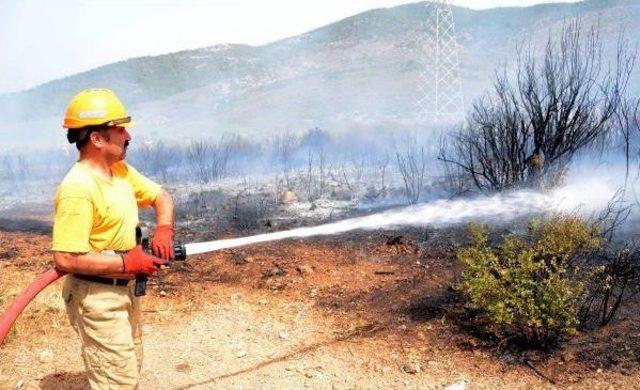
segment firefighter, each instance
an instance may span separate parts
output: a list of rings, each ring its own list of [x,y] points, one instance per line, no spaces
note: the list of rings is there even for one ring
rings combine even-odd
[[[142,362],[141,317],[140,297],[134,295],[135,275],[152,275],[167,260],[173,257],[174,207],[171,196],[156,183],[142,175],[124,160],[131,137],[127,129],[134,124],[122,103],[112,91],[107,89],[88,89],[77,94],[68,104],[63,125],[67,130],[67,141],[75,144],[79,152],[79,159],[71,168],[57,189],[54,202],[55,212],[52,243],[53,258],[57,268],[68,273],[63,288],[63,297],[70,322],[81,341],[82,356],[92,389],[132,389],[137,387]],[[136,227],[138,223],[138,207],[154,207],[157,223],[151,244],[153,255],[148,254],[136,243]]]

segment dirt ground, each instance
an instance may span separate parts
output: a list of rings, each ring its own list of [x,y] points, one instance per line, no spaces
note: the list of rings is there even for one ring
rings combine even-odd
[[[342,389],[407,388],[424,389],[640,389],[640,324],[624,313],[616,324],[596,332],[578,335],[553,352],[515,350],[469,331],[457,311],[461,304],[453,288],[458,272],[447,230],[426,236],[419,230],[398,233],[382,231],[353,233],[346,236],[277,242],[195,256],[153,278],[145,302],[145,354],[141,389],[272,389],[297,388]],[[87,389],[77,338],[65,318],[59,282],[45,290],[25,311],[0,351],[0,388]],[[5,308],[10,300],[36,276],[51,266],[47,233],[0,232],[0,308]],[[180,230],[177,234],[188,241],[207,238]]]

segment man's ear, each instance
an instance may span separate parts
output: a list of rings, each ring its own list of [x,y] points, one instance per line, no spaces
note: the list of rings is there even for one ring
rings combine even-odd
[[[91,142],[94,146],[99,148],[103,145],[104,139],[101,135],[99,131],[93,131],[89,136],[89,142]]]

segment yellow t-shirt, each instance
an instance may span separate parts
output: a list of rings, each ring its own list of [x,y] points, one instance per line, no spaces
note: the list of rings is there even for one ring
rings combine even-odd
[[[146,207],[153,203],[161,190],[160,186],[142,175],[123,160],[111,166],[112,178],[107,178],[82,163],[78,162],[71,168],[57,189],[54,202],[55,212],[53,231],[52,250],[61,252],[82,253],[105,250],[126,251],[136,246],[135,228],[138,224],[138,207]]]

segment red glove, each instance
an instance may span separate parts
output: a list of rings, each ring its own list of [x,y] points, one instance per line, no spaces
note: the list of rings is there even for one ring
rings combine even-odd
[[[174,234],[175,230],[171,225],[159,225],[156,229],[153,236],[151,244],[152,252],[154,255],[167,260],[174,258],[173,239]]]
[[[125,273],[137,275],[137,274],[150,275],[157,271],[159,266],[167,263],[167,261],[145,253],[140,245],[122,255]]]

